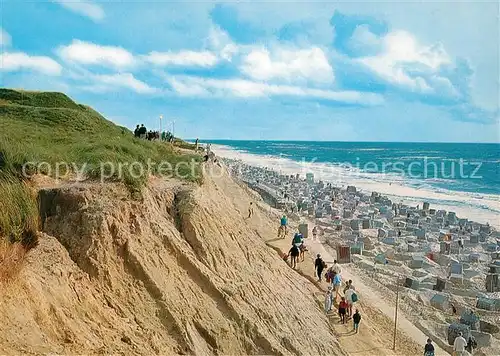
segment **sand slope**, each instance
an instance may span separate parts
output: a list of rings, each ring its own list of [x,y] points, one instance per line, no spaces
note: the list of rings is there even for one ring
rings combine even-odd
[[[275,223],[256,207],[256,218],[244,220],[249,201],[255,199],[224,174],[217,178],[208,177],[202,188],[154,179],[150,183],[141,202],[131,201],[125,188],[115,184],[95,185],[81,183],[42,192],[42,209],[44,224],[40,246],[31,252],[19,279],[0,290],[0,353],[13,354],[70,353],[165,354],[271,354],[275,355],[298,354],[343,355],[325,316],[315,300],[316,286],[289,268],[261,238],[275,234]]]

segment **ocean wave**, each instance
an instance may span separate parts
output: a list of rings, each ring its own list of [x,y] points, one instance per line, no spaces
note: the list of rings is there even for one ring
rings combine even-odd
[[[354,149],[354,151],[389,151],[392,149],[382,148],[362,148],[358,149]]]

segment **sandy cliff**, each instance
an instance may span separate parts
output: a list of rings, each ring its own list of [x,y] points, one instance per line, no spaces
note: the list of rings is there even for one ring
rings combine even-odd
[[[256,207],[256,216],[249,220],[245,219],[249,202],[254,198],[225,174],[219,177],[208,176],[201,187],[178,182],[151,179],[141,202],[130,200],[126,188],[118,184],[92,184],[80,183],[41,191],[41,206],[43,229],[40,246],[31,252],[19,278],[0,292],[0,353],[18,353],[33,354],[51,352],[63,353],[210,354],[309,354],[338,355],[342,353],[325,317],[313,296],[317,289],[313,284],[289,268],[261,238],[275,234],[275,221],[271,221],[266,212]]]

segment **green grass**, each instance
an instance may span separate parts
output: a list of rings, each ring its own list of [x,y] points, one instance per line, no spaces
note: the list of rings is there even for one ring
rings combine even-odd
[[[16,242],[20,242],[26,247],[33,247],[36,243],[36,234],[38,230],[38,208],[33,191],[23,182],[11,179],[1,178],[0,183],[0,235],[12,243]]]
[[[115,165],[115,174],[114,179],[118,178],[118,164],[137,162],[146,167],[149,160],[156,163],[167,162],[174,167],[181,162],[199,162],[199,156],[176,153],[170,144],[136,139],[128,129],[115,125],[90,108],[75,103],[62,93],[47,93],[21,92],[0,88],[0,119],[2,126],[0,133],[0,169],[5,173],[20,175],[23,171],[23,165],[30,173],[35,165],[24,166],[29,162],[48,162],[40,167],[42,172],[54,176],[56,164],[61,161],[75,166],[79,169],[85,165],[84,173],[96,179],[104,162],[111,162],[106,166]],[[194,170],[181,166],[178,174],[189,181],[199,181],[201,177],[201,169],[197,164]],[[124,169],[122,180],[136,186],[140,186],[146,177],[132,178],[128,169]],[[185,148],[192,146],[179,140],[178,146]],[[159,171],[153,167],[151,172],[155,175]]]
[[[154,174],[162,173],[166,176],[174,176],[193,182],[201,182],[202,175],[199,155],[177,153],[171,144],[136,139],[130,131],[111,122],[89,107],[78,104],[62,93],[34,92],[0,89],[0,184],[5,186],[4,192],[0,191],[0,200],[7,202],[8,208],[0,218],[0,234],[6,236],[27,224],[23,217],[32,213],[32,206],[24,203],[24,198],[19,200],[21,183],[29,175],[38,172],[56,177],[56,167],[59,161],[59,176],[69,173],[75,174],[75,166],[88,179],[100,179],[103,172],[110,175],[108,181],[122,181],[128,186],[133,194],[139,193],[147,179],[147,174],[140,175],[139,165],[146,168],[149,162],[164,163],[161,173],[157,165],[152,165],[150,172]],[[180,140],[176,145],[185,148],[193,148]],[[178,174],[165,168],[179,166]],[[134,170],[127,167],[132,163],[136,164]],[[68,171],[61,162],[69,164]],[[112,164],[115,168],[113,173],[109,168]],[[122,165],[121,175],[117,168]],[[13,236],[20,235],[15,232]],[[6,200],[4,194],[8,196]]]

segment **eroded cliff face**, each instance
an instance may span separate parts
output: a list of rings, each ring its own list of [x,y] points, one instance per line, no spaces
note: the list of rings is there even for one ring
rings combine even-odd
[[[246,220],[248,203],[254,198],[224,173],[218,177],[207,177],[203,186],[197,187],[177,182],[152,179],[140,202],[130,200],[124,187],[116,184],[94,185],[84,183],[41,191],[43,231],[39,247],[31,252],[19,278],[0,292],[0,353],[68,353],[209,354],[309,354],[342,355],[325,316],[312,295],[318,292],[315,286],[289,268],[261,238],[275,235],[276,225],[263,210],[256,207],[256,217]]]

